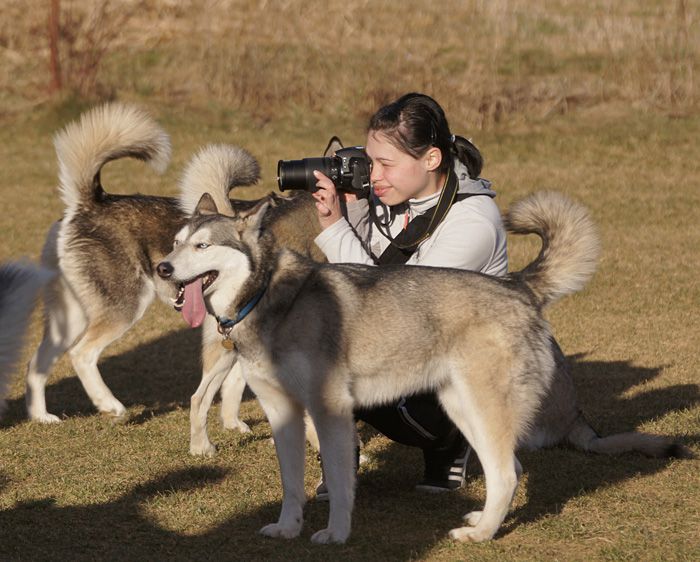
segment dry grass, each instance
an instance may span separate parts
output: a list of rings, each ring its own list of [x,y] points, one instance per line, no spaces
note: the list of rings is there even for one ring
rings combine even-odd
[[[62,51],[67,88],[98,97],[138,95],[156,96],[176,104],[215,100],[235,108],[244,108],[267,120],[305,109],[364,118],[380,103],[408,90],[426,91],[439,97],[456,120],[473,130],[534,114],[546,115],[615,100],[681,114],[698,108],[697,75],[700,56],[700,37],[691,31],[699,18],[697,1],[626,0],[613,3],[600,1],[582,3],[574,0],[519,2],[513,0],[428,2],[413,0],[375,2],[331,0],[317,5],[299,1],[210,0],[206,1],[128,0],[120,2],[63,0]],[[42,0],[8,0],[3,3],[0,28],[2,101],[6,111],[42,100],[49,82],[46,31],[47,8]]]
[[[107,167],[103,180],[109,191],[175,195],[178,172],[195,149],[206,142],[234,142],[261,158],[263,185],[241,192],[248,198],[272,189],[276,159],[318,155],[330,133],[361,144],[366,115],[384,97],[406,89],[432,90],[446,107],[455,131],[471,134],[486,156],[485,176],[495,181],[501,206],[537,188],[560,189],[588,204],[601,227],[604,249],[599,271],[586,291],[560,303],[548,313],[556,335],[572,362],[582,406],[602,434],[633,428],[674,435],[698,452],[700,425],[698,341],[700,217],[697,93],[693,83],[699,38],[688,31],[697,18],[697,3],[617,2],[611,9],[601,2],[491,2],[451,3],[453,17],[428,2],[402,23],[385,4],[328,2],[328,9],[301,11],[297,2],[216,2],[196,11],[189,3],[131,2],[139,8],[112,41],[95,77],[100,92],[145,104],[173,136],[174,156],[170,170],[160,178],[139,163],[118,162]],[[117,425],[95,414],[65,358],[58,364],[47,391],[49,409],[66,420],[56,427],[27,423],[23,409],[23,379],[18,375],[0,431],[0,544],[3,560],[63,559],[394,560],[693,560],[700,559],[698,461],[661,461],[632,456],[609,458],[560,449],[520,455],[526,473],[499,540],[485,545],[455,545],[445,538],[462,514],[484,499],[483,479],[476,475],[465,490],[447,498],[419,496],[411,490],[422,469],[417,453],[368,434],[370,463],[361,470],[351,541],[343,547],[313,548],[307,538],[324,523],[328,506],[310,504],[302,539],[282,543],[257,537],[255,530],[276,518],[282,496],[266,419],[253,399],[244,403],[243,416],[254,429],[249,437],[220,430],[214,410],[210,419],[220,455],[209,461],[188,456],[188,399],[198,382],[197,334],[183,329],[178,317],[163,306],[154,306],[139,325],[107,351],[100,366],[107,382],[128,408],[128,421]],[[37,258],[47,227],[61,214],[51,134],[91,101],[69,96],[58,102],[45,100],[41,11],[19,9],[26,4],[8,0],[1,6],[0,183],[0,261],[25,255]],[[509,247],[514,267],[525,262],[535,248],[529,240],[512,239]],[[41,333],[37,313],[24,356],[28,358]],[[305,480],[311,496],[319,470],[311,461]],[[65,2],[80,22],[79,4]],[[402,15],[419,3],[406,2]]]

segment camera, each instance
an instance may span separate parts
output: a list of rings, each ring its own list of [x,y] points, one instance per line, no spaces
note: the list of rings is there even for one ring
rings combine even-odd
[[[279,160],[277,170],[278,184],[280,191],[294,189],[315,192],[317,179],[313,175],[313,170],[317,170],[329,177],[338,190],[356,194],[359,198],[365,198],[369,196],[370,184],[371,162],[363,147],[357,146],[340,149],[336,151],[335,156],[327,157],[306,158],[299,160]]]

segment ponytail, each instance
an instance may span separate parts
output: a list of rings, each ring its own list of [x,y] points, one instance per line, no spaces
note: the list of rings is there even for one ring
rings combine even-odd
[[[467,167],[468,172],[470,179],[477,179],[482,171],[483,165],[483,158],[477,147],[471,142],[463,137],[456,135],[452,145],[452,150],[453,156]]]

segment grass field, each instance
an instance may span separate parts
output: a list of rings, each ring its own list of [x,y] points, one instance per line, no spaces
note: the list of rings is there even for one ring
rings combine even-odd
[[[603,2],[533,2],[527,10],[514,1],[447,3],[452,19],[430,4],[406,3],[417,14],[396,31],[391,3],[330,4],[303,17],[299,2],[212,2],[195,17],[191,2],[124,2],[138,8],[124,23],[124,32],[108,40],[98,73],[84,83],[85,92],[48,97],[40,43],[42,18],[10,0],[0,10],[17,19],[1,18],[0,196],[0,261],[22,257],[37,259],[48,226],[61,215],[51,134],[85,108],[105,97],[133,101],[148,109],[173,137],[173,162],[162,177],[136,161],[109,164],[102,179],[108,192],[176,195],[178,173],[197,147],[209,142],[230,142],[246,147],[261,160],[263,182],[239,194],[251,198],[273,189],[277,159],[319,155],[331,133],[350,143],[362,143],[367,114],[382,100],[409,89],[426,90],[444,104],[454,131],[472,137],[486,157],[484,175],[495,183],[500,208],[535,189],[558,189],[587,204],[600,227],[604,247],[599,269],[588,288],[548,310],[554,332],[571,362],[583,409],[601,434],[634,429],[673,435],[700,454],[699,324],[700,202],[700,116],[696,80],[698,3],[621,2],[608,11]],[[327,504],[308,503],[303,537],[281,543],[258,536],[256,530],[277,518],[282,491],[268,424],[253,397],[245,402],[242,415],[254,432],[245,436],[220,429],[215,405],[210,418],[211,433],[220,450],[213,460],[189,456],[189,398],[199,381],[198,333],[186,330],[180,317],[162,305],[153,305],[139,325],[106,351],[100,366],[107,384],[128,408],[128,418],[118,424],[95,413],[65,357],[56,367],[47,390],[48,410],[64,418],[62,425],[41,426],[25,420],[23,368],[18,372],[0,428],[0,554],[2,560],[68,559],[381,560],[692,560],[700,559],[700,460],[650,460],[636,455],[609,458],[560,449],[520,454],[525,473],[511,512],[496,540],[484,545],[455,545],[445,536],[484,496],[483,478],[476,472],[465,489],[447,497],[422,496],[412,490],[423,468],[419,454],[363,429],[369,462],[361,467],[351,540],[344,546],[316,547],[307,538],[326,523]],[[523,265],[537,249],[532,240],[509,239],[512,269]],[[309,450],[305,483],[311,497],[320,471]],[[23,359],[28,359],[41,335],[40,316],[37,310]],[[475,18],[467,57],[458,28]],[[374,56],[384,71],[372,81],[363,64]],[[77,19],[87,2],[65,2]],[[443,39],[440,48],[430,33],[438,23]],[[347,72],[334,84],[341,59]],[[422,71],[430,56],[440,63]],[[333,34],[343,39],[334,52]],[[396,57],[404,44],[410,56]],[[470,74],[473,89],[460,79]]]

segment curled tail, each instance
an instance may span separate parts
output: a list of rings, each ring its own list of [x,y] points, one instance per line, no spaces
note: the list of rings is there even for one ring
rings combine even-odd
[[[179,204],[185,213],[192,214],[203,194],[208,192],[213,199],[220,213],[231,215],[233,212],[229,198],[229,192],[235,187],[255,184],[260,178],[260,170],[257,160],[247,151],[239,147],[229,145],[220,144],[206,146],[196,153],[187,165],[180,181],[180,189]]]
[[[69,214],[81,205],[89,205],[98,196],[101,189],[99,178],[100,171],[107,162],[125,157],[132,157],[149,162],[157,171],[162,172],[167,166],[170,156],[170,141],[168,136],[148,114],[132,106],[116,103],[109,103],[92,109],[86,112],[76,121],[69,124],[55,136],[54,142],[59,164],[59,186],[61,197]]]
[[[522,270],[512,275],[525,282],[533,292],[540,306],[548,305],[564,296],[581,290],[592,276],[595,270],[600,250],[600,243],[596,228],[586,208],[562,194],[555,192],[537,192],[513,204],[510,208],[506,217],[506,226],[510,232],[521,234],[538,234],[542,240],[542,248],[537,258]]]
[[[0,267],[0,415],[4,407],[4,399],[9,381],[21,351],[24,336],[39,290],[53,276],[51,272],[27,263],[8,263]]]

